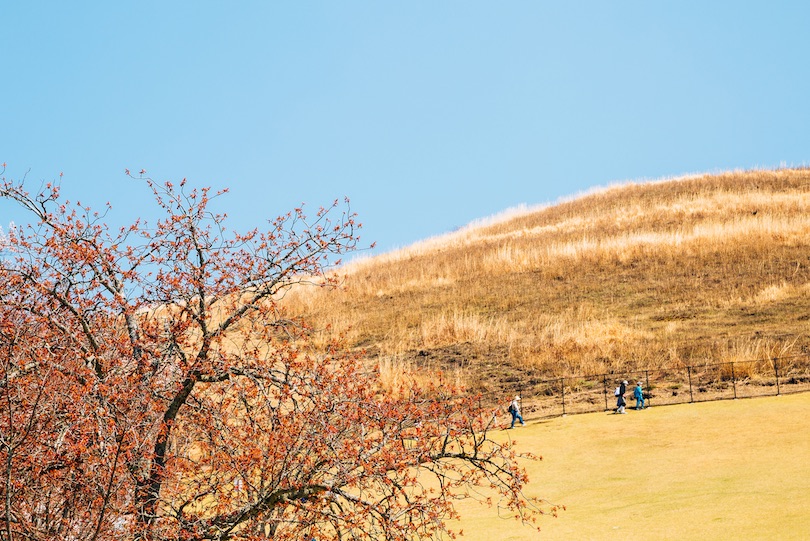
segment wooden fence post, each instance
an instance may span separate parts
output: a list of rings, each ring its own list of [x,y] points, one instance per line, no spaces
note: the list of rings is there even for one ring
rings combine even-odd
[[[733,361],[729,363],[731,364],[732,377],[732,381],[734,394],[734,398],[736,401],[737,397],[736,381],[735,366],[735,362]]]
[[[651,393],[649,393],[650,388],[649,379],[649,370],[645,370],[645,384],[649,394],[645,402],[645,407],[649,407],[651,403]]]
[[[607,379],[607,375],[603,373],[603,390],[605,402],[605,411],[609,411],[608,400],[608,392]]]
[[[690,403],[694,402],[693,397],[692,381],[691,376],[691,366],[687,366],[688,379],[690,396]]]

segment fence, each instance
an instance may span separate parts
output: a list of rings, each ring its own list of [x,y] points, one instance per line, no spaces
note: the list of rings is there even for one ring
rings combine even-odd
[[[810,356],[792,356],[765,360],[736,361],[720,363],[583,376],[570,376],[515,385],[514,391],[521,395],[524,414],[532,418],[543,418],[582,413],[589,413],[614,410],[617,402],[613,391],[623,379],[628,381],[626,397],[629,407],[633,407],[632,392],[637,382],[642,382],[646,406],[658,406],[697,402],[789,394],[810,391]]]

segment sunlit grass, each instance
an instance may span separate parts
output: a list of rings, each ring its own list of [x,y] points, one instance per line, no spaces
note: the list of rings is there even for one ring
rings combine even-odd
[[[599,413],[556,418],[501,433],[518,441],[518,447],[544,456],[542,461],[526,463],[532,481],[528,491],[567,508],[557,518],[547,517],[540,520],[541,534],[499,514],[497,506],[489,509],[465,504],[461,510],[465,539],[472,541],[501,540],[601,540],[627,538],[686,541],[712,539],[759,539],[804,540],[810,527],[806,510],[810,504],[806,483],[810,476],[810,450],[806,436],[810,427],[810,393],[796,395],[661,407],[620,415]]]

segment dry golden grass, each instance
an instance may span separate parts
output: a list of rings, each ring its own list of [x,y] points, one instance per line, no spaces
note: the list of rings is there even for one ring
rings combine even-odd
[[[452,371],[475,388],[494,391],[528,372],[537,377],[602,373],[620,370],[810,353],[810,169],[742,172],[612,186],[551,206],[518,210],[394,252],[353,262],[340,269],[346,275],[339,290],[298,288],[284,300],[289,308],[332,332],[345,332],[353,347],[363,348],[395,379],[395,366],[421,366]]]

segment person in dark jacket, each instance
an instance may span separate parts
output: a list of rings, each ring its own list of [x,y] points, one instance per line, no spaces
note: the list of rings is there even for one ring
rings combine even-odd
[[[626,414],[625,408],[626,402],[624,396],[626,392],[626,387],[628,383],[625,379],[620,385],[618,389],[617,400],[617,406],[616,413],[622,414]]]

